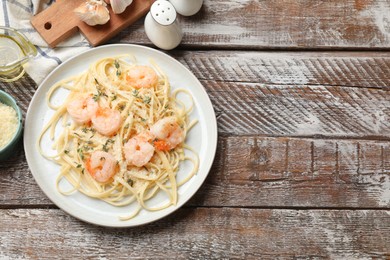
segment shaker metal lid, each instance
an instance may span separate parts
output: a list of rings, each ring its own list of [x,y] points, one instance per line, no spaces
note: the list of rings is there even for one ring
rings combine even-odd
[[[151,14],[155,21],[162,25],[166,25],[164,26],[170,25],[175,22],[177,15],[176,11],[174,7],[169,1],[163,0],[157,0],[152,5],[150,10]]]

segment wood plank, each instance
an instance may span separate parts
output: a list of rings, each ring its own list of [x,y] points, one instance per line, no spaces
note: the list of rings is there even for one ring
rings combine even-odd
[[[225,139],[223,160],[218,168],[224,171],[212,170],[204,186],[190,203],[192,205],[220,206],[275,207],[307,207],[332,208],[336,207],[361,208],[390,208],[390,159],[389,155],[390,143],[386,141],[340,140],[323,140],[311,139],[252,137],[230,137]]]
[[[0,196],[0,208],[5,208],[17,206],[53,206],[53,204],[40,189],[33,177],[27,164],[23,148],[21,147],[17,153],[7,161],[0,163],[0,190],[2,190],[2,196]],[[222,159],[225,152],[224,142],[219,142],[214,163],[210,172],[216,172],[221,173],[223,170]],[[219,196],[215,194],[211,196]]]
[[[203,80],[270,84],[283,85],[313,85],[334,86],[380,88],[390,88],[390,52],[342,52],[338,51],[332,52],[272,52],[250,51],[184,51],[176,50],[168,53],[174,58],[178,60],[192,71],[198,79]],[[27,88],[31,90],[34,85],[31,80],[26,77],[18,82],[8,85],[8,89],[15,91]],[[7,85],[0,83],[0,87],[3,86],[7,89]]]
[[[252,83],[238,83],[214,81],[202,81],[210,97],[217,115],[219,133],[223,135],[252,135],[310,137],[325,138],[337,138],[390,139],[390,109],[390,98],[389,91],[384,89],[375,89],[329,86],[267,85]]]
[[[2,90],[14,97],[17,102],[18,106],[21,108],[24,118],[27,111],[30,102],[34,94],[37,87],[36,83],[27,75],[29,74],[25,74],[22,78],[14,82],[8,83],[0,82],[0,90]]]
[[[390,52],[272,52],[248,51],[181,51],[177,50],[168,53],[174,58],[178,60],[192,71],[198,79],[203,80],[255,83],[285,85],[313,85],[336,86],[345,86],[375,88],[390,88]],[[14,91],[28,89],[30,92],[35,90],[35,84],[27,76],[16,82],[9,84],[0,83],[0,87]]]
[[[0,180],[1,182],[0,187],[2,187],[4,192],[0,198],[0,207],[17,205],[18,207],[22,206],[41,205],[53,205],[53,204],[40,189],[30,171],[25,157],[23,148],[21,147],[19,151],[7,161],[0,163]]]
[[[199,79],[204,80],[260,83],[265,84],[290,85],[315,85],[338,86],[346,86],[376,88],[390,88],[390,52],[270,52],[248,51],[175,51],[170,53],[173,57],[177,59],[191,70]]]
[[[225,56],[219,52],[211,52],[192,54],[185,52],[176,54],[178,58],[194,72],[202,81],[211,98],[218,116],[219,132],[224,135],[312,136],[318,135],[334,138],[352,137],[357,138],[389,138],[389,128],[390,124],[388,119],[390,115],[388,90],[390,85],[390,56],[382,58],[378,56],[370,57],[360,54],[345,54],[340,58],[336,56],[329,57],[327,62],[311,53],[298,58],[293,55],[283,58],[283,55],[270,56],[265,54],[253,54],[246,52],[242,55],[229,53]],[[28,79],[13,84],[0,86],[21,100],[22,110],[26,111],[29,102],[35,90]],[[318,67],[311,64],[311,59],[317,63]],[[205,58],[209,54],[211,58]],[[290,64],[302,64],[296,66]]]
[[[388,53],[352,53],[348,52],[326,53],[274,53],[250,52],[235,53],[231,52],[184,52],[176,56],[179,60],[193,71],[198,78],[204,79],[203,84],[209,92],[219,119],[219,133],[228,135],[232,134],[287,135],[299,136],[303,135],[346,136],[388,136],[389,131],[387,122],[389,101],[387,91],[390,85],[390,65]],[[384,90],[362,90],[357,87],[376,88]],[[353,87],[355,88],[342,88],[338,86]]]
[[[204,1],[204,6],[197,15],[190,17],[178,17],[184,32],[184,37],[180,48],[224,48],[235,49],[239,48],[252,49],[360,49],[389,49],[390,39],[390,4],[387,0],[303,1],[255,1],[249,0],[237,1],[212,0],[214,1]],[[149,43],[143,28],[143,19],[124,31],[111,42]]]
[[[207,179],[205,183],[187,205],[192,206],[231,207],[277,207],[300,208],[390,208],[390,143],[386,141],[340,140],[324,140],[293,138],[245,137],[220,138],[215,161]],[[30,206],[48,206],[52,205],[36,184],[29,170],[22,151],[17,157],[6,163],[0,165],[0,189],[2,193],[0,200],[0,208],[8,208],[17,205]]]
[[[348,211],[334,211],[320,210],[316,211],[243,209],[215,208],[185,208],[157,222],[137,228],[115,229],[102,228],[83,223],[56,209],[47,210],[33,209],[0,210],[2,222],[0,226],[0,258],[52,259],[65,256],[72,259],[102,258],[107,259],[131,258],[198,259],[252,258],[273,259],[309,258],[346,259],[365,259],[369,258],[382,259],[390,257],[390,211],[368,211],[364,210]]]

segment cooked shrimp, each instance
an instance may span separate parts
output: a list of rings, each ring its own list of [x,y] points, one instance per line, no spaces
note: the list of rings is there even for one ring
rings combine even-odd
[[[121,115],[119,111],[108,108],[99,108],[96,112],[96,113],[92,118],[92,123],[94,128],[101,134],[106,136],[110,136],[116,133],[120,127],[122,122]]]
[[[124,149],[125,157],[128,163],[134,165],[138,167],[141,167],[148,163],[152,157],[154,153],[155,149],[152,144],[148,143],[151,139],[151,138],[150,134],[146,133],[142,134],[140,134],[132,138],[124,145]]]
[[[88,94],[80,94],[67,104],[67,110],[71,117],[76,123],[80,124],[84,124],[90,122],[92,117],[96,112],[98,109],[98,103]]]
[[[94,151],[91,156],[86,162],[86,168],[87,170],[96,181],[101,182],[103,183],[108,181],[111,177],[115,175],[117,168],[117,162],[114,157],[114,156],[109,153],[101,151]]]
[[[129,84],[137,89],[144,88],[150,88],[154,87],[157,83],[158,81],[158,77],[156,73],[151,67],[138,65],[130,69],[126,76],[126,79]]]
[[[174,148],[179,144],[183,142],[184,138],[184,131],[180,127],[175,117],[166,117],[158,121],[151,127],[150,131],[154,136],[158,140],[154,142],[157,149],[159,150],[166,151],[170,150]]]

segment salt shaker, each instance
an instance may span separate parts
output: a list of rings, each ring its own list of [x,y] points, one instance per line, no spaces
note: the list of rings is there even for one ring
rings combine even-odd
[[[202,6],[203,2],[203,0],[170,0],[170,1],[173,5],[175,8],[177,13],[184,16],[190,16],[195,14],[199,11]]]
[[[177,15],[176,11],[174,7],[169,1],[163,0],[157,0],[152,4],[150,11],[147,15],[144,22],[146,34],[153,44],[162,49],[166,50],[170,50],[178,46],[182,40],[183,34],[181,28],[177,19]]]

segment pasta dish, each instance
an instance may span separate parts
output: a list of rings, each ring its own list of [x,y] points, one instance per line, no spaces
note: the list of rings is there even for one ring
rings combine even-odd
[[[60,171],[56,181],[56,188],[61,194],[68,195],[78,191],[90,197],[99,199],[115,206],[124,206],[137,202],[137,209],[124,216],[119,216],[122,221],[133,218],[142,210],[157,211],[176,204],[178,200],[178,188],[192,178],[198,169],[199,161],[197,153],[184,142],[187,134],[197,121],[190,121],[189,116],[194,107],[193,102],[185,104],[177,98],[179,93],[185,94],[192,100],[191,93],[182,88],[172,91],[168,78],[152,60],[150,65],[140,65],[129,55],[102,59],[91,65],[86,72],[61,81],[52,86],[46,96],[47,105],[55,112],[43,129],[38,140],[38,148],[40,153],[60,166]],[[170,201],[164,205],[158,206],[149,205],[148,201],[160,192],[166,194]],[[53,103],[52,98],[60,88],[70,92],[63,103],[59,105]],[[41,148],[42,139],[46,134],[50,136],[55,154],[49,154]],[[193,164],[192,170],[177,178],[180,162],[186,160]],[[73,186],[71,190],[62,190],[60,183],[65,180]]]

